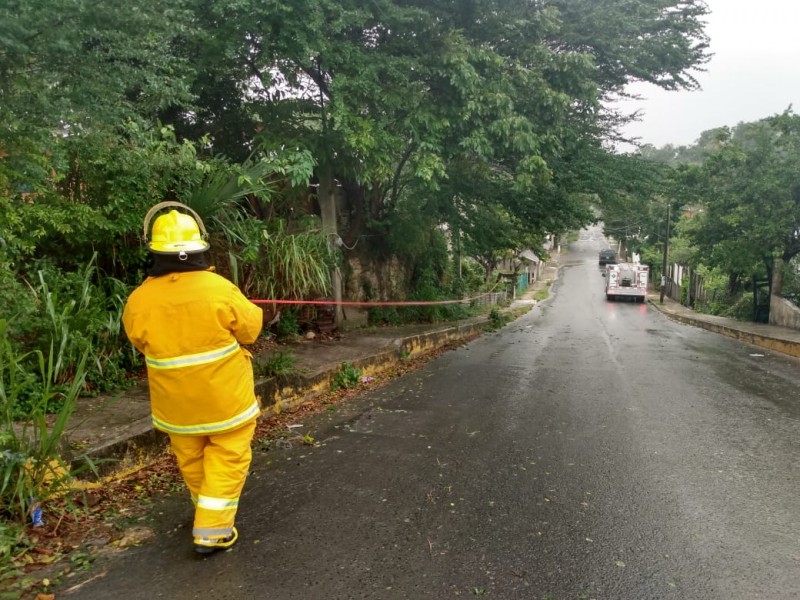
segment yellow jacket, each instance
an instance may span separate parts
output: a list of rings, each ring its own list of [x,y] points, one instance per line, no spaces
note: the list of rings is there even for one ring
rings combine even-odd
[[[247,300],[234,284],[209,270],[174,273],[148,278],[129,297],[123,313],[123,324],[127,335],[136,348],[145,355],[149,381],[153,427],[165,432],[187,435],[206,435],[235,429],[256,418],[260,411],[255,395],[251,354],[239,345],[255,342],[264,323],[262,310]]]

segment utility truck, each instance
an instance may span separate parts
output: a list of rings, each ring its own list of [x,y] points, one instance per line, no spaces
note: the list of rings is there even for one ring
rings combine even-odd
[[[607,300],[611,301],[620,298],[630,297],[638,302],[643,302],[646,298],[649,270],[649,266],[634,263],[607,264],[605,273],[606,285],[605,291]]]

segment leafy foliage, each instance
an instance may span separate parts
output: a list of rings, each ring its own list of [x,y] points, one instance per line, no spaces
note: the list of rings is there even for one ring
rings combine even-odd
[[[62,455],[61,439],[75,406],[75,401],[83,385],[86,354],[78,362],[75,373],[68,387],[62,389],[58,382],[59,373],[58,354],[53,345],[47,355],[37,350],[32,356],[38,368],[39,380],[44,384],[31,394],[27,363],[31,356],[16,351],[9,337],[8,321],[0,319],[0,515],[24,523],[34,501],[43,502],[53,495],[61,494],[67,488],[71,475]],[[15,409],[21,398],[29,398],[35,396],[28,413],[28,420],[18,429],[15,420]],[[47,416],[54,401],[58,405],[55,421],[49,422]]]
[[[490,310],[489,316],[489,321],[491,329],[498,329],[502,327],[510,321],[511,317],[507,314],[502,312],[497,308],[495,307]]]
[[[347,389],[355,387],[359,383],[361,375],[361,370],[355,367],[350,362],[345,362],[334,375],[331,381],[331,390],[334,391],[341,389]]]
[[[719,266],[730,272],[750,273],[765,263],[771,267],[773,257],[788,261],[800,253],[800,116],[788,112],[743,127],[735,135],[731,132],[721,140],[720,148],[708,158],[693,176],[692,183],[701,196],[704,206],[699,226],[693,233],[693,241],[707,256],[708,264]]]
[[[319,230],[309,229],[292,233],[286,230],[286,224],[278,219],[269,226],[263,221],[245,217],[226,222],[224,233],[228,240],[229,258],[233,279],[249,297],[260,298],[290,299],[305,298],[326,295],[330,287],[329,270],[336,260],[333,251]]]
[[[753,299],[741,292],[751,288],[755,278],[771,278],[776,265],[781,268],[788,296],[795,294],[796,272],[791,266],[800,253],[800,118],[790,110],[752,123],[741,123],[733,128],[722,127],[703,132],[696,144],[689,147],[644,148],[638,156],[626,156],[622,160],[638,168],[627,176],[633,186],[617,196],[615,201],[604,205],[605,229],[642,253],[644,262],[659,265],[667,228],[670,232],[670,261],[689,266],[704,275],[707,299],[699,310],[741,318],[751,318]],[[770,292],[781,294],[780,285]]]
[[[408,300],[423,302],[449,301],[461,298],[466,290],[462,280],[457,279],[451,268],[446,239],[439,230],[426,231],[413,253],[416,259],[414,268],[410,277]],[[409,306],[370,307],[369,320],[371,324],[399,324],[413,322],[436,322],[453,320],[468,317],[468,310],[463,304],[452,303]]]
[[[0,318],[6,319],[8,343],[25,357],[19,363],[24,369],[27,385],[19,388],[14,396],[14,403],[8,408],[16,418],[24,418],[34,409],[43,390],[54,385],[56,390],[66,389],[74,379],[80,365],[84,362],[83,375],[87,389],[93,392],[106,390],[125,383],[129,373],[137,364],[136,356],[121,334],[121,315],[128,289],[120,282],[109,277],[97,282],[97,270],[91,262],[81,273],[65,274],[41,262],[36,281],[28,283],[29,287],[20,289],[21,294],[0,311]],[[50,382],[41,378],[42,371],[36,368],[36,355],[49,352],[52,343],[56,343]],[[59,410],[61,395],[56,394],[55,398],[47,404],[49,410]]]
[[[272,352],[267,357],[256,357],[255,362],[255,371],[257,376],[262,377],[285,376],[295,373],[298,360],[291,350],[280,350]]]
[[[191,16],[180,4],[164,7],[162,3],[150,0],[124,5],[73,0],[54,2],[11,0],[0,5],[0,37],[3,41],[3,50],[0,54],[0,94],[4,98],[0,113],[0,151],[14,159],[0,161],[0,181],[30,191],[48,186],[51,163],[48,157],[51,148],[60,142],[54,132],[78,136],[95,133],[129,119],[147,118],[163,107],[186,104],[189,99],[187,84],[188,65],[170,50],[174,40],[188,29]]]
[[[300,334],[300,326],[296,312],[292,309],[282,310],[277,326],[277,336],[279,340],[284,340],[291,339]]]

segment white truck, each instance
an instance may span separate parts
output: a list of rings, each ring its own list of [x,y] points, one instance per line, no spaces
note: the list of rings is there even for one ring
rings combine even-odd
[[[646,299],[649,270],[649,266],[634,263],[607,264],[605,276],[605,291],[607,300],[611,301],[619,298],[630,297],[641,303]]]

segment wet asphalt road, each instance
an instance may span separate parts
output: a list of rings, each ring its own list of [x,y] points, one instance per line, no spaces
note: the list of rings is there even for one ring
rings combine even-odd
[[[800,599],[800,362],[668,320],[649,305],[606,301],[595,254],[602,246],[597,234],[585,232],[567,256],[552,298],[521,318],[336,411],[302,423],[321,442],[318,447],[298,446],[256,454],[239,513],[240,542],[233,550],[204,560],[193,557],[190,547],[191,508],[182,496],[159,504],[151,522],[157,533],[153,541],[102,561],[61,588],[56,597],[74,599],[379,599],[479,597],[548,600],[747,599]]]

